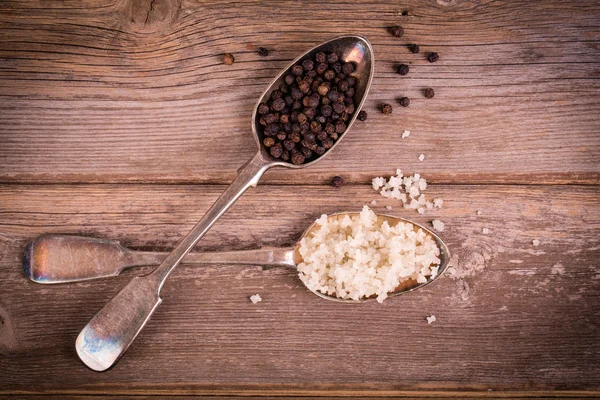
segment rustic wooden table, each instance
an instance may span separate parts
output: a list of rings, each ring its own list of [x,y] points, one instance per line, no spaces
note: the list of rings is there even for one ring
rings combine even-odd
[[[118,398],[174,395],[317,396],[583,397],[600,395],[600,68],[600,4],[596,1],[470,1],[454,0],[385,2],[198,2],[186,0],[3,1],[0,11],[0,397],[55,395],[67,399],[112,395]],[[92,373],[77,359],[73,340],[91,316],[140,269],[109,280],[47,287],[27,281],[20,268],[23,246],[46,231],[118,239],[131,248],[150,250],[171,249],[211,205],[255,149],[250,132],[251,107],[275,74],[300,52],[342,32],[364,34],[374,46],[377,71],[366,106],[368,121],[356,123],[344,141],[323,162],[302,171],[271,170],[257,188],[249,190],[199,243],[198,250],[240,249],[290,245],[319,214],[358,209],[376,198],[376,212],[393,205],[392,213],[424,224],[439,218],[447,224],[442,235],[452,249],[454,272],[421,291],[385,302],[351,306],[324,301],[306,290],[292,271],[251,267],[181,265],[163,291],[164,303],[119,364],[107,373]],[[377,195],[370,186],[372,176],[390,176],[397,169],[421,173],[430,183],[427,196],[444,198],[444,208],[419,215]],[[403,38],[390,37],[385,28],[398,23],[406,29]],[[381,115],[376,109],[382,101],[395,104],[393,115]],[[410,73],[402,78],[393,69],[400,61],[410,65]],[[237,61],[231,66],[222,64],[222,53],[232,52]],[[438,51],[441,61],[431,64],[425,59],[427,51]],[[336,174],[347,183],[337,190],[328,184]],[[410,108],[401,108],[395,100],[403,95],[411,98]],[[425,87],[434,87],[437,96],[429,100],[421,95]],[[421,54],[410,54],[407,43],[420,44]],[[264,300],[255,306],[247,298],[257,292]],[[259,45],[271,50],[267,58],[257,55]],[[429,326],[424,317],[434,314],[438,320]],[[413,133],[402,140],[405,128]]]

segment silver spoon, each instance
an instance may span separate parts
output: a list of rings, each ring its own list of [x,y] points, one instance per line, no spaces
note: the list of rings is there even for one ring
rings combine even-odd
[[[258,101],[252,115],[252,132],[258,148],[256,155],[238,171],[237,177],[216,201],[198,223],[154,271],[147,275],[134,278],[126,285],[91,319],[78,336],[75,345],[78,356],[89,368],[98,371],[103,371],[109,368],[122,356],[162,301],[160,294],[163,285],[173,270],[226,210],[251,186],[255,186],[265,171],[272,167],[279,166],[297,169],[310,166],[324,157],[337,145],[353,123],[365,100],[370,87],[374,71],[374,57],[372,48],[369,42],[361,36],[350,35],[335,38],[319,45],[301,55],[284,69],[274,80]],[[259,121],[257,113],[258,104],[265,101],[273,90],[277,89],[285,76],[298,61],[308,56],[312,56],[321,51],[328,53],[337,52],[343,61],[355,63],[356,69],[353,75],[358,79],[355,87],[356,111],[348,122],[346,130],[329,150],[317,159],[302,165],[296,165],[273,158],[262,145],[257,128]]]
[[[37,283],[50,284],[78,282],[119,275],[124,269],[136,266],[160,264],[169,253],[134,251],[123,247],[118,241],[78,236],[46,234],[35,239],[27,245],[24,258],[24,270],[29,279]],[[300,241],[312,232],[316,225],[314,221],[303,234],[294,246],[283,248],[264,248],[253,250],[189,253],[182,262],[200,264],[258,265],[266,267],[285,267],[293,269],[302,261],[299,251]],[[422,229],[435,241],[440,253],[440,264],[436,278],[446,270],[450,256],[447,246],[435,233],[423,226],[404,219],[384,214],[376,214],[380,222],[387,221],[390,226],[394,226],[399,222],[411,223],[416,229]],[[396,288],[389,296],[399,295],[425,286],[434,280],[431,279],[420,285],[413,281],[409,281]],[[356,302],[317,292],[313,292],[324,298],[337,301]],[[329,215],[333,217],[353,216],[359,213],[338,213]]]

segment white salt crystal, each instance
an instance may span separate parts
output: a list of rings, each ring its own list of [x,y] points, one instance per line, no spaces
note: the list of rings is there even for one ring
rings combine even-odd
[[[392,206],[388,205],[384,207],[387,209],[385,210],[392,210],[393,209]]]
[[[259,302],[263,300],[259,294],[255,294],[250,297],[250,301],[251,300],[253,304],[257,304]]]
[[[418,158],[420,160],[418,161],[423,161],[425,159],[425,155],[424,154],[420,154]]]
[[[373,189],[377,191],[386,184],[386,180],[382,177],[375,177],[377,178],[373,178],[372,183]]]
[[[411,132],[408,130],[404,130],[403,134],[402,132],[402,137],[403,139],[408,137],[409,136]]]
[[[443,203],[443,199],[438,198],[433,200],[434,207],[438,208],[442,208],[444,201]]]
[[[482,215],[482,211],[481,210],[477,210],[476,213],[478,215]]]
[[[489,229],[487,228],[483,228],[482,230],[482,234],[486,235],[489,234]]]
[[[430,223],[432,223],[433,227],[436,231],[442,232],[444,229],[445,225],[442,221],[438,220],[434,220]]]
[[[377,204],[376,200],[372,200],[370,203],[371,206],[375,206]]]
[[[434,206],[432,202],[430,201],[426,201],[426,208],[429,209],[433,209]]]
[[[417,209],[417,210],[419,214],[423,214],[424,212],[424,208],[420,207]]]
[[[539,241],[541,240],[535,239],[532,241],[532,245],[535,246],[539,246],[541,242]]]
[[[431,315],[431,316],[426,317],[427,323],[430,324],[431,324],[436,321],[436,319],[435,315]]]

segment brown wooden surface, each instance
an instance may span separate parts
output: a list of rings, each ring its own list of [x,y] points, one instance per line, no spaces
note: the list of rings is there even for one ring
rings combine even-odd
[[[230,2],[224,4],[184,0],[54,1],[0,1],[0,396],[54,395],[81,398],[103,394],[130,395],[284,396],[511,397],[579,397],[600,395],[600,122],[600,4],[596,1],[480,1],[442,0],[422,2]],[[421,291],[385,302],[351,306],[328,302],[307,292],[292,271],[251,267],[181,265],[165,287],[162,306],[118,365],[102,375],[87,370],[76,357],[73,340],[87,321],[136,271],[112,279],[61,286],[42,286],[29,282],[21,272],[21,254],[26,242],[47,231],[118,239],[134,249],[171,249],[208,208],[254,151],[249,129],[252,106],[273,76],[297,54],[330,37],[348,32],[366,35],[376,51],[376,75],[365,107],[370,119],[356,124],[334,153],[313,167],[297,171],[269,170],[258,187],[247,192],[201,241],[198,249],[215,250],[290,245],[319,214],[357,209],[377,198],[376,212],[391,204],[393,214],[425,224],[437,217],[447,224],[442,236],[450,244],[455,271]],[[379,196],[369,186],[370,177],[392,174],[396,168],[421,173],[432,183],[427,196],[444,198],[444,208],[419,215]],[[384,28],[397,23],[405,27],[405,37],[393,39]],[[394,102],[394,114],[383,117],[375,108],[381,101]],[[401,61],[411,65],[409,76],[399,77],[392,68]],[[341,175],[348,184],[337,190],[326,185],[333,175]],[[233,52],[237,63],[227,67],[219,60],[223,52]],[[424,59],[428,50],[439,51],[441,60],[433,65]],[[435,99],[425,100],[419,91],[431,85],[436,91]],[[408,95],[411,107],[402,109],[393,99]],[[409,54],[406,43],[421,44],[421,55]],[[272,50],[268,58],[256,55],[258,45]],[[264,301],[254,306],[247,297],[259,292]],[[424,318],[433,313],[439,319],[429,326]],[[404,128],[412,131],[410,138],[399,138]]]

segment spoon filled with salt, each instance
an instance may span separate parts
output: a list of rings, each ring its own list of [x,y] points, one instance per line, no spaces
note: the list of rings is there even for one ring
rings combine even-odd
[[[268,247],[252,250],[189,253],[182,262],[192,264],[258,265],[266,268],[281,267],[297,269],[304,284],[316,294],[329,300],[352,302],[386,298],[406,293],[429,284],[446,270],[450,256],[447,246],[433,231],[419,224],[386,214],[376,214],[367,208],[360,213],[344,212],[323,216],[309,226],[294,245],[289,247]],[[26,248],[24,259],[24,272],[35,283],[50,284],[77,282],[116,276],[126,269],[138,266],[159,265],[169,253],[160,252],[134,251],[122,246],[118,241],[79,236],[47,234],[34,239]],[[371,292],[355,291],[351,294],[347,289],[357,285],[352,281],[369,279],[369,268],[379,287],[371,285]],[[348,271],[352,275],[350,279],[336,279],[335,269]],[[326,287],[311,279],[312,274],[329,282]],[[365,258],[359,261],[356,255],[357,250],[364,252]],[[382,283],[387,280],[389,272],[393,275],[385,287]],[[358,243],[356,237],[367,237],[362,243]],[[336,247],[343,257],[334,256]]]

